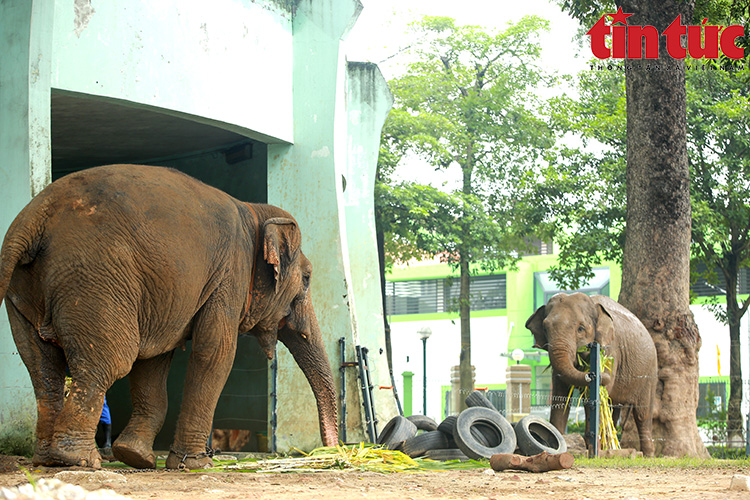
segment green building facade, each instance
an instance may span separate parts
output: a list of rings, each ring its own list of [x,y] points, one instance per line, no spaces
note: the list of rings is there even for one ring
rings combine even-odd
[[[451,371],[458,363],[460,327],[454,302],[458,294],[458,271],[447,264],[417,262],[407,266],[396,266],[388,276],[386,288],[387,300],[386,312],[391,323],[395,373],[407,372],[413,374],[413,391],[407,396],[412,404],[414,413],[421,413],[423,408],[424,360],[416,331],[428,326],[434,333],[427,341],[427,381],[428,415],[442,419],[450,409]],[[554,254],[524,256],[514,268],[487,273],[478,267],[472,268],[472,363],[476,370],[476,388],[494,390],[505,389],[505,372],[512,350],[523,349],[525,356],[521,363],[532,366],[532,391],[541,395],[533,400],[543,406],[544,394],[552,388],[547,352],[533,348],[533,337],[525,326],[527,319],[555,293],[562,291],[549,278],[548,269],[558,261]],[[728,392],[729,348],[728,327],[720,323],[705,305],[709,295],[715,293],[716,288],[699,282],[693,285],[695,304],[691,306],[701,333],[703,346],[700,352],[701,396],[699,415],[703,415],[712,404],[726,407]],[[613,262],[604,262],[593,270],[595,275],[580,291],[589,294],[603,294],[618,300],[622,277],[620,266]],[[750,274],[745,269],[740,281],[741,293],[750,288]],[[747,374],[748,362],[747,349],[743,348],[743,373]],[[743,339],[747,338],[748,322],[743,318]],[[744,406],[748,406],[746,394]]]

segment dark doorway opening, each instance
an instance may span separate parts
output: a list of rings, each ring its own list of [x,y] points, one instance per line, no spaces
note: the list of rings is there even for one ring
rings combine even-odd
[[[168,166],[186,173],[243,201],[262,203],[267,202],[267,145],[244,136],[188,117],[170,115],[158,110],[116,100],[100,98],[53,89],[51,103],[52,161],[52,180],[86,168],[115,163],[129,163]],[[214,418],[214,428],[228,431],[234,437],[233,444],[242,448],[234,451],[266,451],[267,444],[269,388],[268,361],[253,337],[240,337],[234,366],[218,403]],[[165,423],[155,442],[155,450],[168,450],[172,442],[182,399],[182,393],[190,347],[189,341],[186,350],[175,352],[168,380],[169,408]],[[124,428],[131,412],[128,377],[116,382],[108,392],[107,397],[112,416],[113,438]]]

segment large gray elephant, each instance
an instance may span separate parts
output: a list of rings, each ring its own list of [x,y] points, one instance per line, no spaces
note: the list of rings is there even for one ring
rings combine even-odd
[[[587,385],[586,374],[577,367],[577,350],[596,340],[603,348],[605,354],[613,358],[611,373],[602,374],[602,383],[608,391],[613,404],[632,406],[634,419],[638,430],[641,451],[647,456],[653,456],[652,423],[658,377],[657,354],[652,338],[638,318],[618,303],[606,296],[589,296],[582,293],[567,294],[561,293],[552,297],[545,306],[540,307],[526,322],[526,327],[532,332],[535,342],[534,347],[548,350],[552,369],[552,386],[553,402],[550,421],[560,432],[565,432],[570,406],[564,403],[571,386],[582,387]],[[614,411],[615,421],[620,412],[617,406]]]
[[[253,333],[270,360],[278,340],[285,344],[308,379],[316,398],[323,444],[337,445],[337,409],[332,373],[310,298],[311,263],[300,250],[301,235],[294,217],[277,207],[245,203],[170,168],[112,164],[71,174],[49,185],[20,212],[5,236],[0,255],[0,302],[4,296],[14,340],[29,372],[37,401],[37,440],[33,464],[101,466],[94,438],[106,391],[114,381],[129,374],[133,411],[129,423],[112,446],[116,458],[137,468],[155,468],[153,442],[164,421],[167,407],[166,381],[173,351],[192,339],[182,406],[166,468],[198,469],[212,465],[206,446],[216,404],[234,361],[238,334]],[[66,365],[73,380],[68,398],[63,397]]]

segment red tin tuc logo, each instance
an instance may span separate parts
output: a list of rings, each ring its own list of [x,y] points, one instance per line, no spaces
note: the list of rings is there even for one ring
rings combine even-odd
[[[686,26],[681,24],[679,14],[675,19],[660,35],[654,26],[628,25],[627,17],[633,15],[623,13],[621,6],[616,13],[603,15],[587,33],[591,38],[591,49],[594,56],[600,59],[643,59],[659,59],[659,36],[665,37],[667,52],[672,58],[683,59],[688,55],[694,59],[704,58],[715,59],[719,57],[720,52],[731,59],[743,59],[744,49],[736,45],[736,38],[744,36],[744,26],[732,25],[726,27],[706,24],[708,20],[704,19],[702,24]],[[687,40],[686,48],[681,44],[681,37],[686,36]],[[612,24],[607,24],[605,17],[612,16]],[[611,36],[611,44],[607,43],[607,38]]]

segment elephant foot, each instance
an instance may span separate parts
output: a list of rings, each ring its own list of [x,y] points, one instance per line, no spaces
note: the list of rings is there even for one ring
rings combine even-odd
[[[52,459],[48,452],[43,453],[35,452],[32,459],[32,466],[51,466],[60,465],[56,461]]]
[[[136,469],[156,469],[156,457],[152,449],[146,446],[141,442],[129,440],[117,439],[112,446],[112,453],[116,459]]]
[[[51,466],[58,465],[55,461],[50,454],[50,446],[49,441],[45,440],[39,440],[36,444],[35,451],[32,460],[32,466]]]
[[[78,466],[97,469],[101,469],[101,457],[96,448],[84,449],[86,450],[76,449],[67,450],[59,447],[57,448],[52,447],[48,453],[49,461],[48,465]]]
[[[654,457],[655,453],[655,448],[653,442],[654,441],[648,440],[646,441],[641,441],[641,450],[643,453],[645,457]]]
[[[187,454],[178,454],[171,450],[165,464],[165,469],[179,469],[196,470],[212,468],[213,466],[213,460],[207,453]]]

